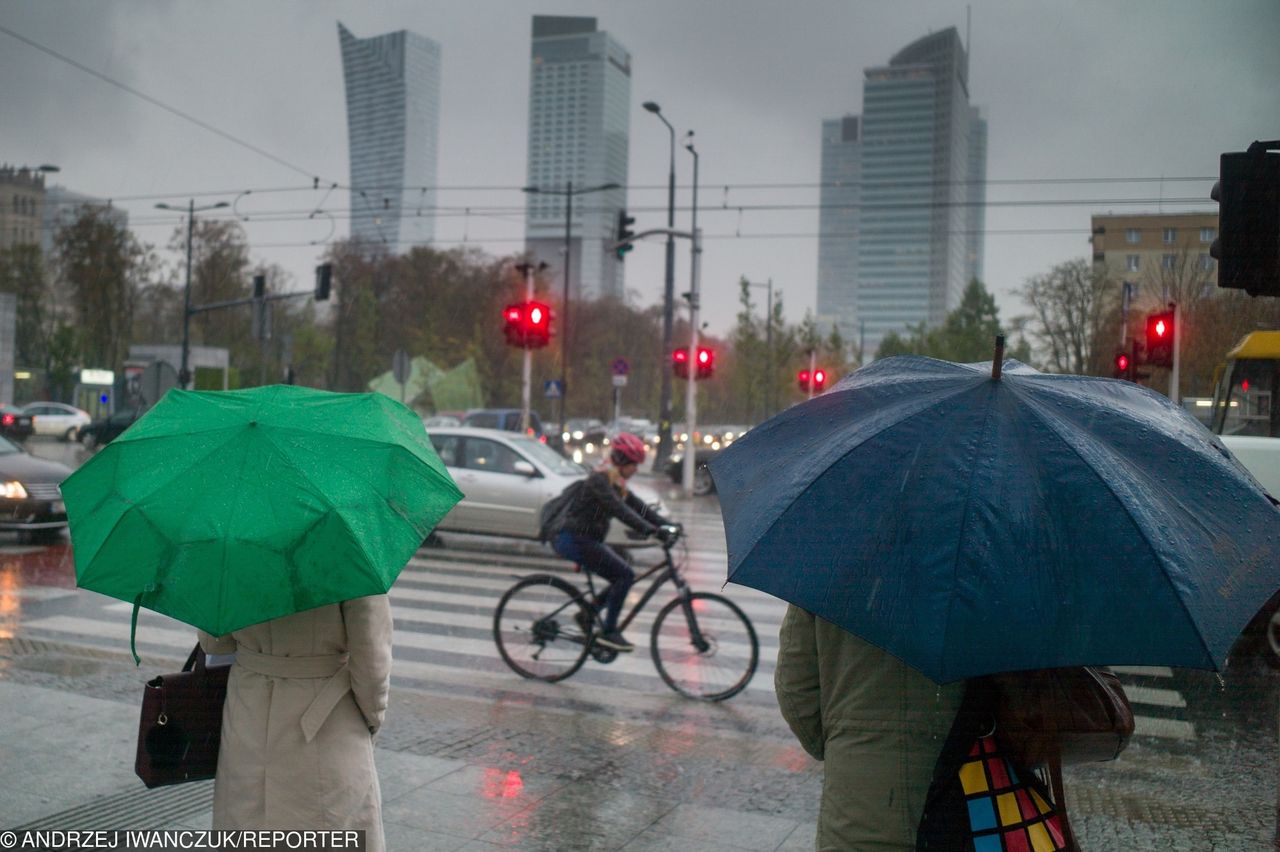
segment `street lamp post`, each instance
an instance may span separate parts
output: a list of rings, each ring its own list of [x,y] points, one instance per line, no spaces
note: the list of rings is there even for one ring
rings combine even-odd
[[[693,174],[691,239],[691,280],[689,298],[690,334],[689,354],[694,363],[689,372],[686,391],[686,416],[689,439],[683,460],[682,485],[686,497],[691,497],[693,493],[697,446],[694,440],[697,417],[696,394],[697,361],[699,330],[699,299],[701,248],[701,235],[697,225],[697,201],[699,156],[693,144],[691,130],[684,147],[693,155]]]
[[[190,199],[187,210],[188,220],[186,251],[186,277],[184,291],[183,331],[180,360],[179,385],[186,390],[191,378],[189,368],[189,323],[192,312],[191,307],[192,255],[194,213],[230,206],[226,201],[197,208],[194,204],[194,199]],[[181,212],[181,209],[164,203],[157,203],[155,208]]]
[[[574,189],[571,181],[567,181],[565,190],[546,189],[534,186],[526,186],[521,190],[526,193],[564,196],[566,201],[563,300],[561,311],[561,367],[560,382],[561,386],[560,407],[560,431],[562,435],[566,421],[568,344],[569,321],[572,202],[574,196],[620,188],[619,184],[611,182],[592,187]]]
[[[671,349],[674,305],[674,262],[675,254],[673,230],[674,225],[675,171],[675,130],[662,113],[659,105],[651,100],[643,103],[644,109],[656,115],[668,129],[670,136],[670,160],[668,190],[668,209],[666,257],[663,308],[663,359],[667,357]],[[665,367],[662,372],[659,421],[659,442],[653,467],[658,470],[670,456],[672,448],[671,421],[671,370]]]

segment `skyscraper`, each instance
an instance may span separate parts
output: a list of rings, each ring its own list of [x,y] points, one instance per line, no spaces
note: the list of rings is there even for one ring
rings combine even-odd
[[[571,298],[623,297],[624,291],[623,267],[610,247],[614,239],[619,211],[625,207],[628,170],[631,59],[626,49],[588,17],[534,16],[532,23],[527,185],[559,193],[616,182],[620,188],[577,196],[573,199],[569,271]],[[536,261],[543,261],[563,276],[566,222],[565,195],[531,193],[527,197],[526,246]]]
[[[441,52],[438,43],[406,30],[360,39],[339,22],[338,26],[346,90],[351,192],[351,236],[386,246],[393,253],[402,253],[413,246],[429,244],[434,237],[441,66]]]
[[[858,339],[849,337],[857,331],[857,290],[855,286],[858,257],[858,204],[860,192],[861,149],[858,116],[847,116],[840,119],[823,120],[822,126],[821,175],[819,226],[819,251],[817,293],[817,320],[824,331],[837,326],[847,342]]]
[[[956,307],[970,278],[982,274],[987,126],[978,109],[969,104],[967,54],[954,27],[914,41],[892,57],[888,65],[866,69],[858,151],[860,165],[856,236],[856,268],[846,282],[828,283],[825,304],[820,282],[818,315],[838,315],[841,332],[847,337],[865,329],[868,356],[874,352],[883,336],[922,322],[936,326]],[[854,324],[848,324],[847,295],[834,300],[832,294],[846,286],[852,290]],[[819,258],[839,253],[824,242],[848,237],[820,235]]]

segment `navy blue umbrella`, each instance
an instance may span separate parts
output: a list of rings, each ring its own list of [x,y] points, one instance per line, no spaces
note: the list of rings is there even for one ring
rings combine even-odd
[[[847,377],[826,394],[792,407],[749,432],[710,462],[725,521],[730,581],[751,586],[803,607],[881,647],[940,683],[993,672],[1075,665],[1163,665],[1218,669],[1244,626],[1280,585],[1277,539],[1280,510],[1219,440],[1164,396],[1126,381],[1042,373],[1010,359],[995,376],[990,364],[955,364],[916,356],[881,359]]]

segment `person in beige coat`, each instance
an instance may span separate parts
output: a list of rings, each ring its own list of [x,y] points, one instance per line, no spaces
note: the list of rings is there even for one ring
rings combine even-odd
[[[825,764],[816,849],[873,852],[916,849],[916,836],[936,762],[963,699],[964,683],[940,686],[879,648],[801,608],[789,604],[781,629],[775,688],[781,712],[805,751]]]
[[[387,595],[375,595],[304,611],[214,637],[200,630],[199,642],[207,654],[236,654],[228,684],[214,793],[213,829],[361,829],[367,831],[365,850],[384,850],[380,791],[374,761],[373,736],[380,729],[388,702],[392,647],[392,621]]]

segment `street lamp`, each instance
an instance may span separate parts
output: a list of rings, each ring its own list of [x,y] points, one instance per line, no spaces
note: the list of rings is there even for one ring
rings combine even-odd
[[[572,181],[568,181],[564,190],[549,189],[533,186],[522,187],[522,191],[529,194],[537,194],[563,196],[566,202],[563,299],[561,325],[561,361],[560,431],[562,435],[566,419],[568,344],[569,320],[571,231],[572,200],[575,196],[621,188],[619,184],[612,182],[574,190]]]
[[[668,190],[668,236],[667,241],[663,309],[663,353],[671,351],[674,302],[674,236],[671,232],[674,228],[675,170],[675,129],[662,113],[659,105],[651,100],[642,104],[643,108],[657,116],[670,132],[670,160]],[[662,373],[659,420],[659,442],[653,469],[658,469],[665,463],[671,452],[672,445],[671,428],[671,371],[664,369]]]
[[[191,284],[193,225],[195,213],[230,206],[226,201],[200,207],[194,206],[194,199],[190,199],[187,210],[188,218],[186,277],[184,292],[183,330],[179,376],[179,385],[186,390],[192,376],[188,368],[189,352],[189,322],[191,314]],[[182,212],[182,208],[176,207],[162,203],[158,203],[154,206],[159,209]]]

